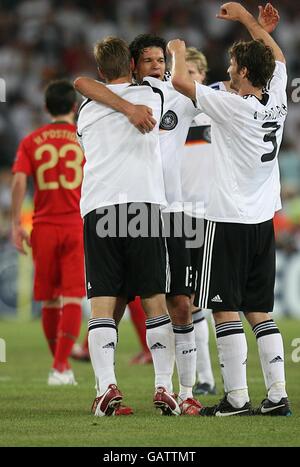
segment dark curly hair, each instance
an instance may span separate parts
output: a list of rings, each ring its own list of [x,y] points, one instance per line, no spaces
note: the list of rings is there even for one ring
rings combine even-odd
[[[275,67],[275,58],[272,49],[268,46],[266,46],[262,40],[253,40],[248,42],[242,41],[235,42],[229,50],[230,57],[236,60],[239,72],[243,67],[247,67],[247,77],[253,86],[259,88],[264,88],[273,75]]]
[[[136,37],[129,45],[130,52],[135,64],[137,64],[139,58],[141,54],[145,48],[153,47],[157,47],[163,50],[164,57],[166,62],[166,47],[167,43],[164,39],[158,36],[150,34],[141,34]]]

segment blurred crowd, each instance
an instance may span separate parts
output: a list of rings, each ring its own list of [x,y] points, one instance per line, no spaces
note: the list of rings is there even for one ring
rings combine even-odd
[[[0,0],[0,77],[6,83],[6,102],[0,102],[0,240],[7,237],[9,229],[10,183],[10,169],[18,143],[25,135],[46,121],[47,117],[44,111],[43,90],[48,80],[64,77],[72,79],[80,75],[97,76],[92,52],[94,42],[108,35],[116,35],[130,41],[138,34],[148,32],[155,33],[169,39],[178,37],[184,39],[188,45],[201,49],[207,57],[209,66],[208,82],[225,79],[228,62],[227,48],[238,38],[248,38],[240,24],[217,20],[215,16],[222,2],[213,0],[154,0]],[[292,92],[300,101],[300,78],[298,82],[299,90],[294,87],[296,77],[300,77],[300,10],[297,2],[293,0],[276,1],[272,3],[279,9],[281,21],[275,35],[287,58],[289,77],[289,112],[280,159],[285,203],[287,207],[283,214],[298,228],[300,221],[300,137],[300,104],[291,100]],[[242,2],[256,15],[258,10],[258,0]]]

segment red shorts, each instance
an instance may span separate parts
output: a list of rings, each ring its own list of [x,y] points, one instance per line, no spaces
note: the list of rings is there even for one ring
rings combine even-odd
[[[71,297],[82,297],[86,295],[85,288],[84,265],[83,230],[82,226],[62,226],[40,223],[42,224],[35,224],[31,236],[33,259],[35,268],[34,287],[34,296],[35,300],[49,300],[54,299],[60,296]]]

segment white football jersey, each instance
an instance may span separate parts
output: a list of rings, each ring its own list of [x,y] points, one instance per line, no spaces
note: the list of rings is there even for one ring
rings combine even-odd
[[[165,211],[183,211],[183,202],[181,173],[181,163],[183,155],[184,146],[189,128],[193,120],[200,112],[195,106],[192,100],[177,92],[170,81],[161,81],[152,77],[146,77],[143,82],[161,90],[164,96],[163,115],[160,124],[160,142],[163,166],[166,197],[168,203],[168,207]]]
[[[211,118],[202,113],[195,117],[189,130],[184,149],[181,168],[182,188],[182,192],[184,204],[184,212],[191,217],[204,218],[206,207],[208,203],[209,195],[213,177],[212,168],[211,122]],[[215,90],[226,91],[225,85],[221,82],[217,82],[209,86]]]
[[[287,101],[286,92],[287,76],[285,64],[276,61],[276,67],[272,78],[261,101],[253,95],[242,96],[216,91],[195,82],[197,99],[197,104],[201,110],[212,118],[212,163],[213,179],[205,217],[213,221],[257,224],[273,218],[275,211],[280,209],[280,182],[277,156],[282,139],[284,124],[287,112]]]
[[[85,162],[80,206],[82,216],[100,207],[122,203],[137,202],[146,202],[166,206],[164,182],[159,140],[159,132],[158,123],[151,133],[142,134],[130,123],[126,116],[106,106],[94,101],[87,100],[81,107],[77,125],[79,139],[85,154],[86,164]],[[162,100],[161,95],[148,86],[133,86],[128,83],[107,85],[111,90],[125,99],[135,104],[145,104],[152,108],[154,117],[159,123],[162,112]]]

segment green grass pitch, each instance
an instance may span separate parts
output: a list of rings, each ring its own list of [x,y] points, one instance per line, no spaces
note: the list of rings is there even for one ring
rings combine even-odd
[[[300,336],[300,321],[284,320],[278,322],[285,341],[287,385],[293,413],[292,417],[226,417],[222,418],[180,417],[163,417],[152,407],[153,383],[153,365],[141,366],[131,366],[127,363],[138,350],[138,344],[130,321],[125,320],[120,327],[116,369],[119,387],[124,393],[124,402],[133,407],[135,412],[133,416],[95,418],[89,412],[95,394],[93,373],[90,364],[76,362],[73,366],[78,383],[78,387],[48,387],[46,382],[51,360],[42,333],[39,321],[24,323],[0,321],[0,337],[6,340],[6,363],[0,363],[0,446],[47,446],[162,447],[241,446],[300,446],[300,363],[292,362],[292,352],[296,350],[292,345],[292,340]],[[265,395],[265,391],[254,337],[246,324],[249,351],[248,366],[248,384],[253,405],[257,406]],[[201,402],[207,405],[215,404],[222,396],[222,387],[217,361],[214,337],[210,340],[214,370],[217,380],[218,396],[202,397]],[[174,379],[175,389],[178,382]]]

